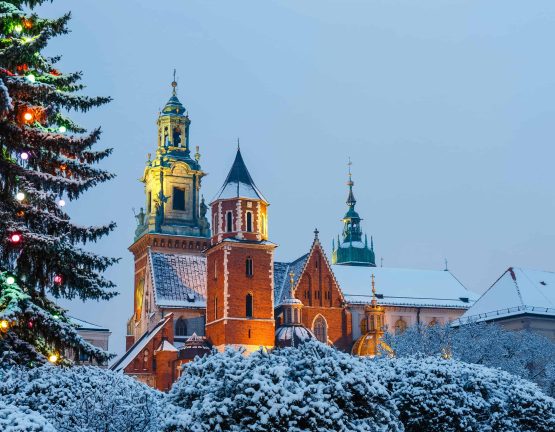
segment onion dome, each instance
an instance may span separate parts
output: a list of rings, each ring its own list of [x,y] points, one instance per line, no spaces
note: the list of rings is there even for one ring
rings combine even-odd
[[[173,90],[172,95],[162,110],[162,115],[183,116],[186,110],[182,104],[177,97],[177,93],[176,89],[177,87],[177,83],[175,80],[175,70],[174,73],[174,80],[172,83]]]
[[[287,324],[277,328],[275,335],[275,346],[281,348],[298,346],[303,343],[309,340],[316,340],[315,335],[308,329],[301,324]]]
[[[203,357],[204,355],[208,355],[212,353],[212,349],[209,343],[205,337],[199,336],[194,332],[186,341],[181,349],[180,349],[178,358],[181,360],[193,361],[196,357]]]

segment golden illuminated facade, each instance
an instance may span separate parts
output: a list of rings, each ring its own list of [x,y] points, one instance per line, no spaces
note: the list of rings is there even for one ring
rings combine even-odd
[[[384,333],[384,321],[385,311],[383,307],[377,303],[374,275],[372,273],[372,299],[370,304],[365,306],[365,318],[361,322],[361,336],[355,342],[351,352],[356,355],[363,356],[375,356],[380,354],[380,349],[390,351],[389,347],[381,340]]]

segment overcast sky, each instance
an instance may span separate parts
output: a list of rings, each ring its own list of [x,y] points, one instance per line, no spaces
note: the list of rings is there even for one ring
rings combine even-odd
[[[355,191],[364,231],[374,236],[376,255],[388,267],[442,269],[446,257],[451,271],[470,289],[481,293],[510,265],[555,271],[555,229],[554,72],[555,8],[554,0],[425,1],[403,0],[291,0],[287,1],[137,0],[59,0],[40,9],[49,17],[72,10],[71,34],[55,39],[47,53],[65,55],[59,67],[64,71],[83,70],[88,95],[112,95],[114,102],[77,118],[90,128],[101,125],[104,131],[101,146],[115,147],[114,155],[102,165],[116,173],[118,178],[91,191],[67,207],[78,223],[102,224],[115,219],[118,230],[94,246],[94,250],[123,259],[107,273],[121,293],[114,301],[98,303],[62,302],[73,315],[112,329],[111,350],[120,353],[124,347],[125,323],[132,313],[133,261],[127,247],[132,243],[135,224],[131,209],[144,205],[143,187],[139,181],[148,152],[155,152],[157,112],[169,98],[173,67],[178,71],[179,97],[191,114],[191,146],[200,145],[202,166],[208,173],[201,191],[210,200],[223,181],[234,158],[236,138],[240,137],[244,158],[257,185],[270,201],[270,239],[278,243],[277,260],[291,260],[308,251],[316,226],[330,256],[331,238],[342,231],[340,220],[345,211],[347,160],[351,156]]]

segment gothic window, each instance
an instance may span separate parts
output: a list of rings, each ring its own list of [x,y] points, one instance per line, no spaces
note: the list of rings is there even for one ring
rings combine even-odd
[[[251,257],[248,257],[246,260],[246,276],[248,277],[252,277],[253,275],[253,261]]]
[[[251,293],[248,293],[246,297],[246,317],[248,318],[252,318],[253,316],[253,297]]]
[[[186,321],[181,318],[176,321],[175,330],[175,335],[178,336],[186,336],[187,334],[187,328]]]
[[[325,320],[320,314],[315,320],[313,326],[313,331],[316,337],[320,342],[328,344],[327,343],[327,325]]]
[[[218,304],[217,297],[215,297],[214,300],[214,318],[215,320],[218,319]]]
[[[407,326],[406,320],[405,322],[403,319],[404,318],[399,318],[395,323],[395,332],[398,333],[402,333],[406,330]]]
[[[173,190],[173,209],[176,210],[184,211],[185,209],[185,193],[184,189],[182,189],[174,187]]]
[[[246,231],[248,232],[252,232],[253,229],[252,224],[252,212],[247,212],[246,215]]]
[[[226,214],[226,230],[227,232],[231,232],[233,231],[232,222],[232,212],[230,211],[229,210]]]
[[[313,298],[312,289],[312,283],[311,278],[309,274],[306,274],[308,289],[308,294],[309,306],[312,306],[312,296]]]

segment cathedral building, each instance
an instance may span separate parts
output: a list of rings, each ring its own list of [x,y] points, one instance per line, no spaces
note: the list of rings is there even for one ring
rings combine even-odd
[[[111,367],[161,390],[168,390],[179,376],[183,364],[214,349],[221,350],[228,346],[242,349],[247,353],[260,349],[294,346],[308,339],[314,339],[358,355],[376,355],[383,331],[403,331],[408,325],[444,323],[457,319],[471,306],[476,298],[448,270],[419,270],[376,267],[373,238],[363,235],[360,216],[355,209],[354,184],[349,166],[348,190],[342,235],[333,241],[330,261],[316,231],[306,253],[291,261],[274,261],[274,252],[278,246],[269,239],[269,202],[253,181],[238,146],[230,171],[210,206],[210,215],[201,193],[201,181],[205,174],[200,165],[199,148],[192,155],[189,135],[190,121],[187,111],[178,98],[174,81],[172,95],[158,116],[156,154],[148,157],[143,177],[146,204],[137,215],[137,226],[134,242],[129,248],[135,259],[133,313],[127,325],[126,352]]]

